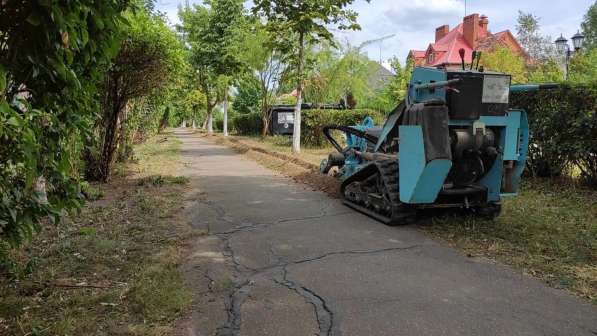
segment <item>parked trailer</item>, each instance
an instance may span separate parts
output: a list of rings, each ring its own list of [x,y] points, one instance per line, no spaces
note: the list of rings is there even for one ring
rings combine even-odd
[[[270,132],[274,135],[292,135],[294,127],[294,115],[295,105],[272,105],[270,108],[271,121],[270,119]],[[302,105],[302,110],[320,109],[325,110],[340,110],[345,109],[345,106],[341,104],[316,104],[306,103]]]

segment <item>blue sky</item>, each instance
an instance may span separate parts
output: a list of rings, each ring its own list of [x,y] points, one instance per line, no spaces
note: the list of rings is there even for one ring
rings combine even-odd
[[[464,0],[373,0],[369,3],[363,0],[356,0],[352,6],[359,14],[358,22],[362,25],[362,30],[357,32],[333,32],[341,42],[357,45],[365,41],[393,34],[395,36],[381,43],[381,55],[384,60],[396,55],[403,61],[410,49],[425,49],[434,38],[435,28],[444,24],[453,27],[460,23],[465,13]],[[494,32],[510,29],[514,35],[518,10],[530,12],[539,17],[543,34],[551,36],[553,40],[562,33],[568,39],[579,29],[584,15],[594,0],[467,0],[466,12],[484,14],[489,17],[489,29]],[[172,24],[177,22],[177,6],[186,0],[157,0],[158,8],[167,14]],[[380,56],[380,45],[376,44],[365,48],[370,58],[378,60]],[[202,0],[187,0],[191,3],[200,3]]]

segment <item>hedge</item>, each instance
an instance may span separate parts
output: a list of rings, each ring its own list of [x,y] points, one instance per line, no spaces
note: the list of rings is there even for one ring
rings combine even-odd
[[[256,112],[257,113],[239,114],[232,119],[232,126],[238,135],[253,135],[260,134],[262,129],[262,122],[260,113]]]
[[[310,146],[319,147],[324,145],[326,141],[322,131],[323,126],[328,125],[356,125],[362,123],[363,119],[368,116],[372,118],[378,126],[382,124],[385,116],[382,112],[366,109],[342,110],[315,110],[304,110],[302,114],[302,122],[301,139],[303,143]]]
[[[326,142],[322,132],[323,125],[353,125],[360,124],[366,116],[371,116],[378,124],[383,121],[384,115],[376,111],[364,109],[350,110],[326,110],[315,109],[311,110],[302,110],[302,129],[301,131],[302,143],[308,146],[318,147],[323,146]],[[250,113],[248,114],[240,114],[235,117],[232,122],[237,134],[244,135],[251,135],[260,134],[262,127],[262,121],[259,113]]]
[[[597,85],[593,84],[592,86],[576,86],[564,85],[559,89],[525,93],[515,93],[511,95],[511,106],[525,109],[529,116],[530,130],[529,167],[532,173],[540,177],[559,175],[566,167],[571,165],[578,168],[583,179],[592,184],[597,184]]]

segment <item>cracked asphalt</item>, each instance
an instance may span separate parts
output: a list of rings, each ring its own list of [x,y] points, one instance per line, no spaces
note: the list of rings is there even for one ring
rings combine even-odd
[[[285,336],[334,335],[597,335],[597,308],[563,291],[547,287],[538,281],[504,266],[483,260],[468,258],[452,248],[431,239],[413,227],[387,227],[342,205],[340,201],[298,184],[263,167],[228,148],[182,130],[176,130],[175,134],[182,142],[181,158],[186,168],[183,174],[191,178],[192,191],[185,209],[191,226],[195,231],[183,269],[195,293],[195,302],[191,313],[180,325],[179,335],[199,336],[204,335],[281,335]]]

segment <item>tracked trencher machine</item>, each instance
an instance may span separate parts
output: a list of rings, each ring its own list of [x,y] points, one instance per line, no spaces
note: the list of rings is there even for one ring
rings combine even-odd
[[[327,175],[334,166],[341,181],[341,190],[345,204],[389,225],[409,224],[423,208],[464,208],[484,216],[494,217],[500,214],[502,197],[516,195],[525,165],[529,136],[529,126],[525,110],[509,109],[509,93],[516,91],[530,91],[551,88],[555,85],[511,85],[511,75],[486,71],[478,67],[465,69],[464,61],[460,69],[416,67],[413,71],[406,98],[388,117],[383,127],[376,127],[371,118],[366,118],[361,125],[351,126],[328,125],[323,128],[323,133],[337,150],[321,163],[321,171]],[[336,140],[339,131],[345,134],[344,141]],[[464,60],[464,49],[460,57]]]

